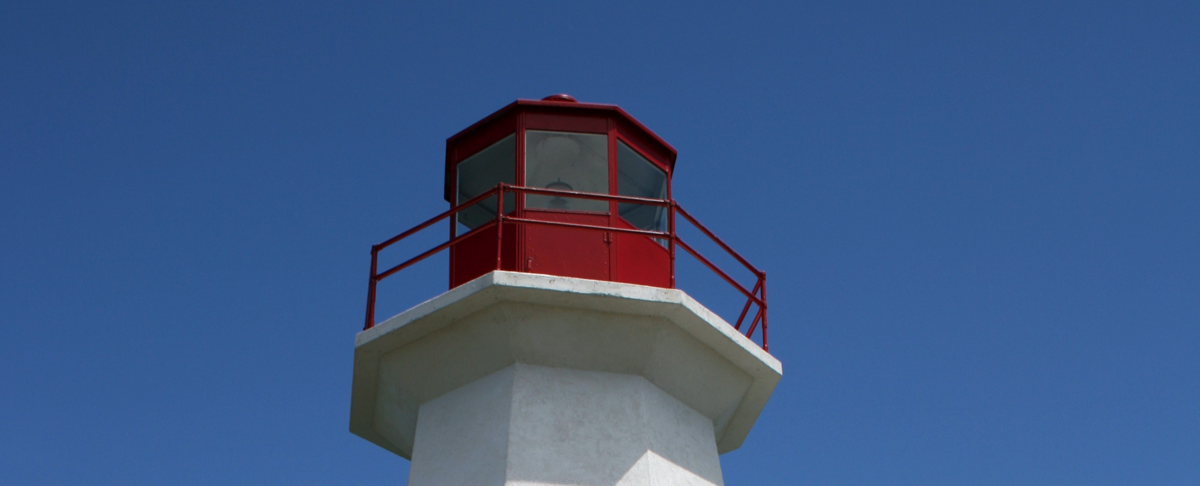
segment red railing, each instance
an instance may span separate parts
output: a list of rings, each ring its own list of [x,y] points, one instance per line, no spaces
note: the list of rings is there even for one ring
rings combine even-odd
[[[744,295],[747,300],[734,326],[739,332],[751,307],[758,308],[744,336],[751,338],[761,322],[762,349],[767,350],[766,274],[752,265],[688,213],[675,201],[517,186],[502,183],[493,188],[379,244],[373,245],[371,251],[371,263],[366,316],[364,330],[374,326],[376,287],[378,282],[402,270],[491,227],[496,227],[497,244],[495,269],[501,269],[502,236],[505,223],[555,226],[609,231],[641,235],[667,240],[671,263],[671,286],[675,286],[675,262],[676,246],[683,249]],[[560,196],[651,205],[668,208],[668,228],[666,232],[539,220],[504,214],[504,192]],[[497,205],[496,218],[490,221],[403,262],[381,273],[377,271],[379,251],[492,196],[496,197]],[[748,290],[679,237],[676,231],[676,215],[681,216],[755,275],[756,283],[752,289]]]

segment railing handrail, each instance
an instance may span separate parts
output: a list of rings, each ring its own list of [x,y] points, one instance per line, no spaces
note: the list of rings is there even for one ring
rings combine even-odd
[[[740,255],[714,234],[710,230],[695,219],[676,202],[672,201],[672,204],[679,213],[727,252],[745,266],[749,270],[757,276],[765,275],[759,270],[747,261]]]
[[[451,208],[424,222],[371,247],[371,262],[365,330],[374,326],[376,283],[398,272],[493,226],[497,227],[497,270],[500,269],[500,256],[504,223],[531,224],[611,231],[668,239],[672,269],[671,286],[675,288],[674,275],[675,245],[678,245],[748,298],[734,326],[735,330],[739,330],[752,304],[758,308],[745,335],[750,338],[761,321],[762,349],[767,350],[767,312],[765,272],[755,267],[686,211],[674,200],[658,199],[519,186],[500,182],[495,187]],[[668,209],[668,231],[658,231],[531,219],[518,216],[505,216],[503,194],[507,191],[522,194],[552,195],[595,200],[613,201],[664,207]],[[381,273],[377,269],[379,252],[404,239],[492,196],[497,198],[496,218],[460,235],[455,235],[450,239]],[[752,290],[748,290],[679,237],[674,224],[677,212],[756,276],[756,283]]]
[[[625,202],[661,206],[665,207],[671,204],[672,200],[645,198],[637,197],[583,192],[544,188],[537,188],[522,186],[518,186],[505,183],[502,183],[497,186],[518,192],[539,194],[568,196],[574,198],[581,198],[597,200],[614,200],[620,202]]]

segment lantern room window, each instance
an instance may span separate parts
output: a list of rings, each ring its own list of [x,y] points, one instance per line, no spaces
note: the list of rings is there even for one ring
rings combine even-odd
[[[501,182],[515,184],[515,156],[516,152],[515,135],[509,135],[459,163],[457,167],[457,205],[494,188]],[[496,219],[496,199],[494,195],[458,213],[458,222],[469,230]],[[505,195],[504,206],[506,215],[515,209],[515,196],[510,193]]]
[[[618,141],[617,155],[618,175],[618,195],[663,200],[667,199],[667,174],[622,142]],[[618,205],[618,214],[637,229],[654,231],[666,231],[666,207],[623,202]]]
[[[608,144],[607,135],[527,130],[526,135],[526,185],[532,187],[605,194],[609,194],[608,165]],[[609,203],[605,201],[531,194],[526,197],[526,209],[538,209],[580,211],[607,213]]]

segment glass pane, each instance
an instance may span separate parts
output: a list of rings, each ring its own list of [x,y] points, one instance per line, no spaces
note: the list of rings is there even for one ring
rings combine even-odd
[[[536,131],[526,131],[526,185],[530,187],[556,189],[605,194],[609,194],[607,140],[607,135]],[[532,194],[527,196],[526,208],[584,211],[608,212],[608,201],[558,197]]]
[[[456,205],[465,202],[478,195],[494,188],[500,182],[515,184],[515,135],[510,135],[460,162],[457,167],[457,188]],[[457,221],[469,230],[494,220],[496,215],[496,197],[492,196],[459,212]],[[512,193],[506,193],[504,204],[506,214],[511,213],[515,207],[515,199]]]
[[[618,175],[618,195],[664,200],[667,198],[667,180],[666,173],[623,143],[618,141],[617,155]],[[666,207],[632,203],[619,203],[618,208],[619,215],[635,227],[643,230],[666,231]]]

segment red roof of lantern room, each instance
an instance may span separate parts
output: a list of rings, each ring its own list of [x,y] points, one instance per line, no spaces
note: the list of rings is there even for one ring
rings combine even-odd
[[[519,99],[475,123],[447,139],[447,148],[445,168],[447,174],[444,195],[445,199],[453,204],[453,191],[450,178],[452,163],[451,148],[459,141],[470,136],[495,121],[511,114],[521,112],[531,112],[563,115],[604,116],[625,125],[627,129],[643,137],[643,141],[656,146],[665,153],[668,173],[672,176],[677,153],[676,149],[618,106],[610,104],[582,103],[567,95],[551,95],[542,100]]]

